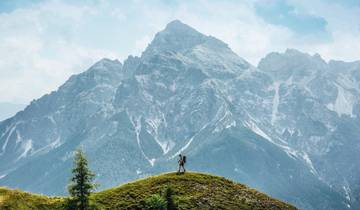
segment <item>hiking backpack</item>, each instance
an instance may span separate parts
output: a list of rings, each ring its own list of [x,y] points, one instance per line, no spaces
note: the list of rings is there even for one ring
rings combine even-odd
[[[186,163],[186,156],[183,156],[183,162]]]

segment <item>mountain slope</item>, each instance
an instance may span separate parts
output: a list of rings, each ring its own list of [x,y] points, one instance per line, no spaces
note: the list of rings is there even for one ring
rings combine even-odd
[[[300,151],[311,167],[313,172],[326,183],[346,197],[348,203],[358,208],[360,201],[358,196],[360,177],[358,176],[360,163],[357,157],[360,151],[359,133],[360,125],[359,113],[360,103],[360,81],[358,76],[360,71],[360,62],[353,62],[331,61],[327,63],[318,55],[311,55],[294,50],[288,50],[284,53],[272,53],[265,57],[259,64],[259,68],[265,72],[269,72],[278,90],[276,112],[273,116],[273,120],[267,126],[273,127],[273,133],[283,138],[294,149]]]
[[[210,175],[195,173],[188,173],[180,175],[173,173],[169,173],[140,180],[100,192],[91,195],[91,203],[100,209],[145,209],[144,201],[152,195],[157,194],[161,194],[166,187],[171,187],[174,192],[173,198],[179,209],[268,209],[266,210],[275,209],[297,209],[290,205],[269,197],[264,194],[249,188],[244,185],[232,182],[224,178]],[[0,191],[0,207],[3,209],[21,209],[25,210],[34,208],[39,209],[60,209],[64,203],[64,199],[58,198],[52,198],[14,191],[1,188]]]

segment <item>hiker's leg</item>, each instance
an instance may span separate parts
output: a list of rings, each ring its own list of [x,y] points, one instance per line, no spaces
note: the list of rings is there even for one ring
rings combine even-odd
[[[181,165],[179,163],[178,173],[180,173],[181,169]]]

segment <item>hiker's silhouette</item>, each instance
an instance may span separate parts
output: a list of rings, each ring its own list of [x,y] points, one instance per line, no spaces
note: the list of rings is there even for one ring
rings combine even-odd
[[[178,173],[181,173],[181,168],[182,170],[183,168],[183,172],[182,173],[185,173],[186,171],[185,167],[184,166],[186,162],[186,156],[184,156],[180,154],[179,153],[179,158],[178,162],[179,166]]]

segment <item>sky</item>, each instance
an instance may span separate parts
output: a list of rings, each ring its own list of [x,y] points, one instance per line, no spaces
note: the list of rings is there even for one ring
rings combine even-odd
[[[349,61],[360,60],[360,0],[233,0],[216,1],[208,0],[97,0],[0,0],[0,102],[26,104],[35,99],[58,88],[62,84],[73,74],[77,74],[84,71],[101,58],[119,59],[122,63],[129,55],[140,55],[158,31],[162,30],[168,22],[177,19],[193,27],[204,34],[214,36],[226,42],[237,54],[255,65],[267,54],[274,51],[282,52],[289,48],[294,48],[311,54],[319,53],[326,61],[331,59]]]

